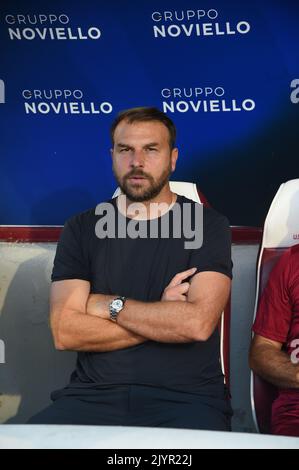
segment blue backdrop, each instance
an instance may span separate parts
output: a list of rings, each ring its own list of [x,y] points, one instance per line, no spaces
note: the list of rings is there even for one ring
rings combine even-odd
[[[0,177],[0,224],[60,225],[67,217],[110,197],[116,186],[111,170],[109,130],[111,122],[120,110],[136,106],[157,106],[173,119],[178,129],[179,164],[173,179],[195,181],[215,208],[228,216],[232,225],[261,225],[280,182],[298,177],[299,71],[299,4],[293,0],[278,1],[226,0],[204,1],[184,0],[130,1],[63,0],[50,2],[2,0],[0,23],[1,58],[0,73],[1,162]]]

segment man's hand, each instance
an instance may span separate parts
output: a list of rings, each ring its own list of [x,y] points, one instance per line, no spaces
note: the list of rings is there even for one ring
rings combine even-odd
[[[190,286],[190,282],[182,282],[187,278],[195,274],[197,268],[191,268],[191,269],[178,273],[175,275],[169,284],[164,290],[163,294],[160,301],[187,301],[187,294]]]

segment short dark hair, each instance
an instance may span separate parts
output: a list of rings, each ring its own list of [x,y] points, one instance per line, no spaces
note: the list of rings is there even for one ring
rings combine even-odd
[[[137,122],[156,121],[160,122],[165,125],[168,130],[169,134],[169,144],[171,149],[175,148],[176,132],[176,128],[172,120],[164,113],[157,108],[153,107],[137,107],[122,111],[121,111],[113,122],[110,129],[111,135],[112,144],[114,144],[114,136],[115,130],[117,126],[121,121],[125,120],[129,123]]]

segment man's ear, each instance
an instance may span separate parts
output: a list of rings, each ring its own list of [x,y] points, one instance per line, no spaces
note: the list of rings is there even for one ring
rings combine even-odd
[[[171,153],[171,166],[172,172],[174,172],[176,167],[176,163],[178,158],[178,148],[174,148]]]

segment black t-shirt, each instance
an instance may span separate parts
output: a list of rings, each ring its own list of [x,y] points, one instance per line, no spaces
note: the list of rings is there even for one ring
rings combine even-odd
[[[170,238],[159,237],[155,238],[118,238],[116,222],[116,237],[98,238],[95,228],[102,216],[95,214],[94,208],[71,218],[66,222],[58,244],[51,281],[71,279],[89,280],[92,293],[120,295],[143,302],[160,300],[164,290],[176,273],[197,266],[197,272],[206,271],[216,271],[232,277],[230,228],[227,219],[212,209],[203,207],[202,227],[203,233],[203,242],[201,247],[196,249],[185,247],[186,237],[181,221],[182,232],[179,238],[172,237],[173,233],[170,229]],[[76,369],[72,374],[69,386],[64,389],[65,393],[71,388],[81,388],[85,390],[123,384],[146,384],[218,397],[224,397],[223,377],[219,357],[219,335],[217,328],[206,342],[172,343],[155,342],[150,340],[135,346],[110,352],[79,352]],[[191,209],[193,228],[195,223],[194,214],[196,203],[178,195],[176,204],[182,209],[186,203]],[[126,225],[133,220],[122,217],[116,207],[116,199],[107,202],[113,205],[116,216],[125,219]],[[167,215],[170,219],[178,217],[173,207]],[[149,227],[150,221],[141,221],[140,224],[148,228],[147,234],[151,233]],[[158,232],[161,236],[161,222],[165,215],[158,219],[159,225]]]

